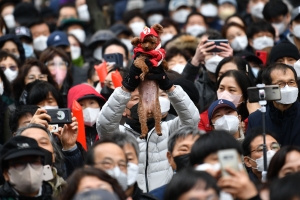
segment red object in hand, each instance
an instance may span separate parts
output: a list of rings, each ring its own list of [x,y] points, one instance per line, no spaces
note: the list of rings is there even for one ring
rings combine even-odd
[[[260,50],[256,50],[256,52],[255,52],[257,57],[262,61],[264,66],[266,65],[268,57],[268,53],[265,51]]]
[[[94,66],[95,69],[98,75],[99,79],[99,81],[100,83],[104,83],[105,79],[107,75],[108,74],[106,61],[103,61],[101,64],[97,65]]]
[[[78,133],[77,140],[83,147],[87,152],[86,136],[85,131],[85,129],[83,115],[82,107],[80,105],[76,100],[74,100],[72,106],[72,111],[73,115],[77,118],[78,126]]]
[[[114,85],[115,88],[123,86],[122,85],[122,81],[123,79],[119,71],[118,70],[117,68],[115,72],[112,72],[112,81]]]

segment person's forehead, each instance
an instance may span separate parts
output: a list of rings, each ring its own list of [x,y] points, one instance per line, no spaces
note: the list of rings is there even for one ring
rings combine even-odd
[[[235,110],[228,106],[224,105],[224,106],[218,108],[214,110],[213,115],[218,112],[225,111],[226,110],[227,111],[228,110],[235,111]]]
[[[288,68],[284,69],[274,69],[271,73],[270,75],[273,82],[274,81],[288,78],[290,79],[294,79],[294,75],[292,70]]]
[[[36,139],[39,140],[37,139],[45,138],[50,139],[48,133],[43,130],[39,128],[29,128],[25,130],[21,133],[21,135]]]
[[[124,152],[123,149],[116,144],[112,143],[102,143],[104,144],[99,144],[95,147],[94,152],[95,150],[95,157],[102,158],[108,157],[114,159],[112,160],[121,159],[126,160],[126,157]]]

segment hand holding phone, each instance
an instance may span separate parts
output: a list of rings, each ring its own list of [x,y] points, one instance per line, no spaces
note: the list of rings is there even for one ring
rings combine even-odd
[[[103,59],[108,63],[110,63],[114,65],[115,64],[119,66],[123,67],[123,55],[119,53],[113,53],[111,54],[104,54]]]
[[[210,42],[214,42],[214,44],[216,47],[212,49],[207,51],[208,52],[218,53],[223,51],[226,49],[224,49],[225,47],[222,48],[222,44],[220,43],[228,44],[228,40],[226,39],[209,39],[208,38],[207,43]]]
[[[45,126],[47,129],[48,127],[48,122],[52,121],[51,120],[51,116],[46,112],[48,111],[42,108],[38,108],[34,115],[33,116],[30,122],[30,123],[39,124]]]
[[[60,109],[46,109],[47,113],[51,118],[48,123],[51,124],[68,124],[72,123],[72,119],[71,112],[69,108],[62,108]]]
[[[240,166],[239,164],[241,163],[238,158],[238,154],[236,150],[237,149],[224,149],[226,150],[221,150],[217,152],[219,163],[220,161],[221,166],[221,170],[222,176],[230,176],[227,171],[226,169],[229,168],[236,171],[240,171]]]

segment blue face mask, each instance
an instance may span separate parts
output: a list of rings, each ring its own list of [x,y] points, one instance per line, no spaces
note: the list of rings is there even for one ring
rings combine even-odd
[[[33,54],[33,47],[31,45],[24,43],[22,43],[25,53],[25,57],[27,58],[32,56]]]

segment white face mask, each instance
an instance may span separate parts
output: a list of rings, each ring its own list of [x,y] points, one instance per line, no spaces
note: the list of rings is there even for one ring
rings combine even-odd
[[[197,25],[194,25],[187,27],[186,30],[187,33],[195,37],[196,37],[200,34],[204,33],[206,31],[206,27],[204,26]]]
[[[86,39],[86,34],[84,30],[77,28],[79,29],[74,29],[70,31],[69,30],[69,34],[71,34],[75,36],[79,41],[80,43],[84,43]]]
[[[275,102],[282,104],[290,104],[294,103],[297,99],[298,95],[298,88],[296,87],[289,87],[287,84],[285,87],[280,89],[281,91],[281,100]]]
[[[254,169],[258,169],[256,170],[261,172],[264,171],[264,165],[263,156],[255,160],[251,159],[253,158],[247,157],[251,160],[255,162],[256,162],[257,166],[256,168],[252,167]],[[269,165],[272,158],[276,153],[274,150],[268,150],[267,153],[267,169],[268,168]],[[267,170],[266,168],[266,172]]]
[[[277,30],[279,34],[282,34],[286,29],[286,24],[283,22],[279,22],[281,23],[272,23],[273,27]]]
[[[70,48],[72,60],[74,60],[78,59],[81,55],[81,48],[77,46],[70,46]]]
[[[175,22],[180,23],[181,23],[181,24],[186,22],[187,17],[190,13],[192,11],[185,9],[180,9],[176,11],[175,11],[172,16],[172,18]]]
[[[54,109],[58,109],[58,106],[53,106],[45,105],[47,106],[43,106],[42,108],[48,110]]]
[[[300,38],[300,24],[296,25],[293,27],[293,35],[298,38]]]
[[[128,50],[128,51],[132,51],[133,47],[133,45],[132,45],[130,40],[129,39],[125,39],[124,38],[120,39],[121,41],[122,42],[125,44]]]
[[[266,36],[262,36],[262,37],[255,38],[253,41],[253,48],[256,50],[261,50],[267,47],[273,47],[274,45],[274,40],[270,37]]]
[[[298,61],[294,63],[294,68],[297,74],[297,77],[299,80],[300,76],[300,60],[298,60]]]
[[[38,167],[32,168],[30,164],[26,164],[28,165],[22,170],[18,170],[13,167],[10,167],[8,171],[9,181],[13,188],[20,192],[25,193],[31,193],[39,191],[42,185],[43,177],[43,166],[41,165]]]
[[[185,67],[185,65],[181,64],[176,64],[171,70],[178,72],[180,75],[182,73]]]
[[[219,171],[221,168],[221,167],[220,163],[210,164],[208,163],[204,163],[199,165],[195,168],[195,170],[200,171],[207,171],[205,170],[211,169],[215,171]]]
[[[2,83],[1,81],[0,86],[0,95],[2,95],[4,91],[3,81]]]
[[[134,34],[134,36],[139,37],[141,32],[142,32],[145,26],[145,23],[143,22],[134,22],[129,25],[129,26]]]
[[[149,26],[151,26],[155,24],[159,24],[163,19],[163,15],[159,14],[152,14],[152,15],[148,17],[147,22]]]
[[[100,111],[100,108],[93,108],[87,107],[89,108],[85,108],[83,111],[84,124],[91,127],[96,123],[97,118]]]
[[[205,66],[208,71],[212,73],[215,73],[216,71],[216,69],[220,61],[223,60],[223,57],[221,57],[217,55],[214,56],[205,61]]]
[[[43,35],[42,35],[38,37],[33,40],[33,45],[35,50],[40,51],[42,51],[46,49],[47,47],[47,41],[48,37]]]
[[[79,6],[77,9],[79,17],[79,19],[86,22],[90,21],[90,15],[87,4],[82,4],[84,5]]]
[[[262,14],[265,4],[261,2],[258,3],[252,6],[250,11],[252,16],[256,18],[264,19],[263,12]]]
[[[222,117],[216,120],[214,126],[215,130],[223,130],[227,131],[231,134],[235,134],[238,130],[240,121],[239,120],[237,116],[231,115],[223,115]]]
[[[13,14],[8,14],[10,15],[6,15],[2,18],[4,19],[5,23],[9,29],[11,29],[15,27],[16,25],[15,21],[14,16]]]
[[[248,44],[248,40],[246,35],[244,36],[236,36],[232,42],[231,41],[231,46],[233,50],[237,52],[240,51],[244,50],[247,46]]]
[[[161,41],[162,45],[163,45],[168,41],[172,39],[174,35],[170,33],[168,33],[161,36]]]
[[[102,47],[98,47],[94,50],[93,55],[93,57],[98,60],[101,60],[102,58]]]
[[[232,102],[235,106],[236,107],[238,107],[240,100],[242,96],[243,95],[236,95],[232,94],[226,90],[222,91],[224,92],[219,92],[217,91],[218,100],[219,99],[225,99]]]
[[[128,187],[127,174],[125,174],[125,173],[121,171],[119,167],[115,167],[115,168],[108,170],[105,171],[112,177],[116,179],[121,187],[122,187],[123,191],[127,191],[126,190]]]
[[[132,186],[137,180],[137,177],[139,169],[138,165],[137,165],[133,163],[129,162],[128,164],[127,171],[128,176],[126,177],[128,178],[127,183],[128,186]]]
[[[170,109],[170,100],[166,98],[162,97],[159,97],[159,101],[162,115],[166,114]]]
[[[255,77],[256,79],[258,77],[259,69],[257,68],[251,67],[251,71],[252,69],[253,74]]]
[[[218,8],[214,5],[210,3],[209,3],[207,4],[206,4],[202,6],[201,5],[200,13],[206,17],[216,17],[218,14]]]
[[[5,68],[7,69],[4,71],[4,73],[9,82],[11,82],[17,77],[18,73],[18,71],[17,70],[13,71],[9,68]]]

